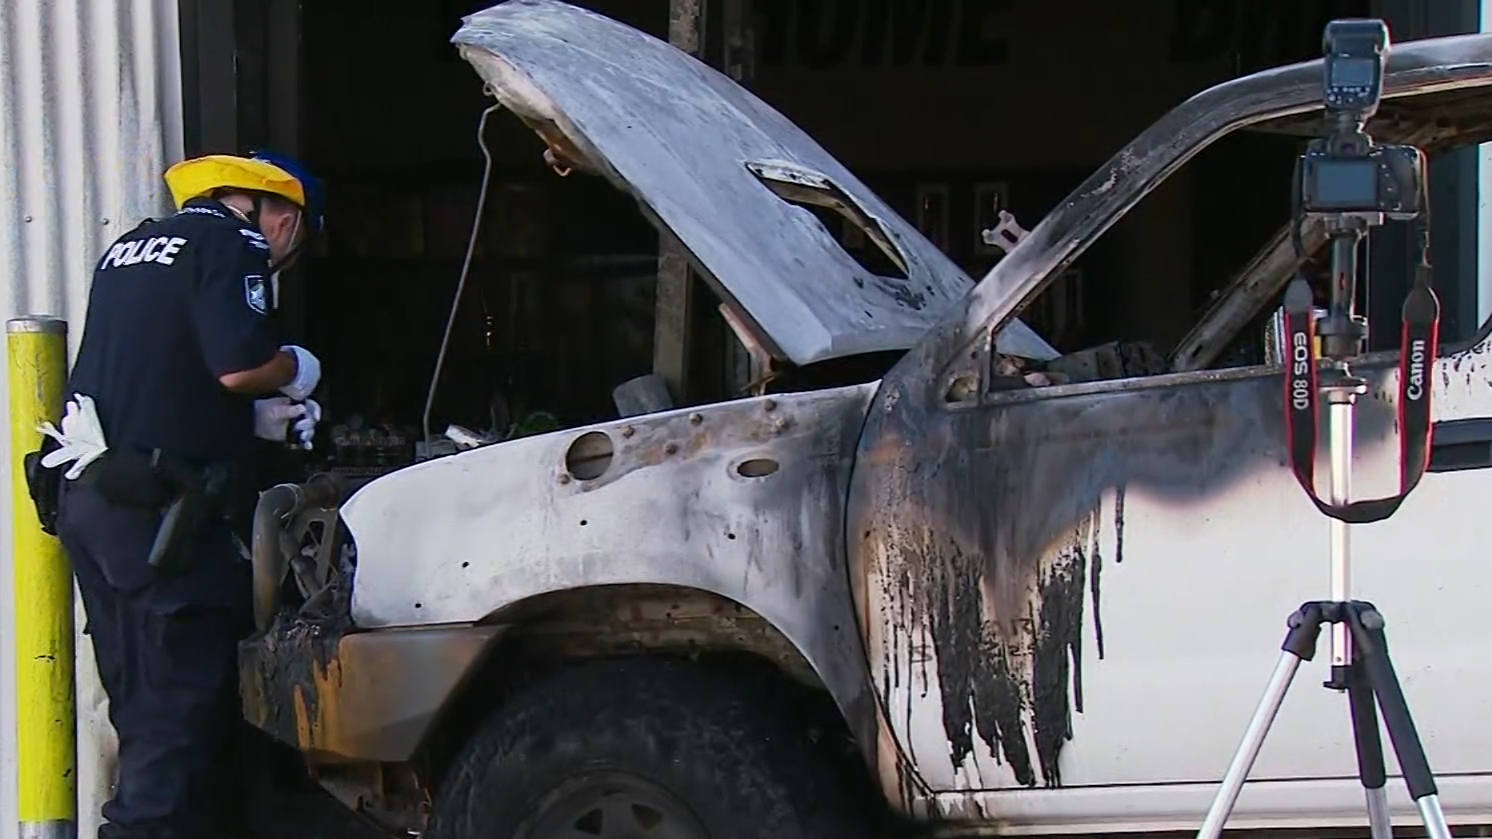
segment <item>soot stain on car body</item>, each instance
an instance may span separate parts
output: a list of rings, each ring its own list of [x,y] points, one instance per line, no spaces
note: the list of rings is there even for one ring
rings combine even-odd
[[[1171,386],[1128,380],[1100,390],[1043,399],[1038,392],[1015,399],[985,397],[983,403],[947,409],[925,391],[932,375],[888,377],[869,413],[851,489],[849,528],[852,574],[865,577],[860,593],[875,666],[905,705],[896,722],[910,732],[920,691],[935,682],[949,759],[956,771],[978,765],[976,737],[1020,785],[1061,786],[1061,752],[1074,735],[1073,712],[1084,712],[1082,644],[1091,631],[1099,658],[1115,656],[1121,642],[1104,628],[1103,571],[1117,572],[1134,551],[1125,542],[1126,505],[1141,490],[1150,504],[1201,509],[1260,473],[1284,468],[1282,387],[1278,376],[1201,377]],[[1367,444],[1392,434],[1391,407],[1370,399],[1358,410],[1358,436]],[[1382,371],[1365,374],[1380,387]],[[1149,641],[1126,637],[1124,647]]]
[[[1072,540],[1060,548],[1052,563],[1043,573],[1031,621],[1035,629],[1030,695],[1033,701],[1032,711],[1034,735],[1044,781],[1048,787],[1060,786],[1060,769],[1056,760],[1063,744],[1072,739],[1072,709],[1081,713],[1083,708],[1081,657],[1084,600],[1089,562],[1086,552],[1092,548],[1088,536],[1096,517],[1090,516],[1081,522]]]

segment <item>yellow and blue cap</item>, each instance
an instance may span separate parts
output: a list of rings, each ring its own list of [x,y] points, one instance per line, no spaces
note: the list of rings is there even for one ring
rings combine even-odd
[[[232,155],[208,155],[178,162],[163,174],[176,207],[180,209],[186,202],[224,188],[276,195],[301,207],[311,232],[319,232],[323,225],[324,187],[299,161],[270,152],[254,151],[247,157]]]

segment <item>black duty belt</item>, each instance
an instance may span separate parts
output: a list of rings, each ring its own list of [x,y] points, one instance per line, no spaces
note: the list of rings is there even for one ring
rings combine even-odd
[[[160,575],[171,576],[189,569],[194,559],[193,540],[212,523],[226,524],[231,533],[234,529],[239,475],[235,465],[175,455],[164,451],[112,447],[86,467],[75,482],[92,488],[111,504],[152,510],[161,513],[161,522],[147,560]],[[23,456],[24,476],[43,532],[56,536],[64,466],[48,468],[41,465],[42,458],[61,447],[55,439],[43,434],[40,447]]]

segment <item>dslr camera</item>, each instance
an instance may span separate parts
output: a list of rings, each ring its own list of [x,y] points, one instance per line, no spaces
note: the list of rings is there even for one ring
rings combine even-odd
[[[1323,81],[1326,116],[1333,125],[1332,134],[1312,141],[1301,161],[1299,191],[1301,210],[1309,214],[1369,216],[1378,224],[1384,217],[1401,220],[1415,218],[1421,213],[1425,190],[1425,157],[1419,148],[1403,145],[1376,145],[1364,130],[1367,122],[1377,110],[1382,97],[1385,58],[1389,43],[1388,27],[1380,20],[1338,20],[1327,25],[1322,43],[1326,64]]]

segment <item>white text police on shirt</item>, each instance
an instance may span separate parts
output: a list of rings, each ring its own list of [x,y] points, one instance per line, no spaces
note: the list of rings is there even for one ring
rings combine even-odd
[[[173,264],[177,255],[188,240],[180,237],[150,237],[152,238],[116,243],[99,263],[99,270],[136,265],[151,262],[168,266]]]

